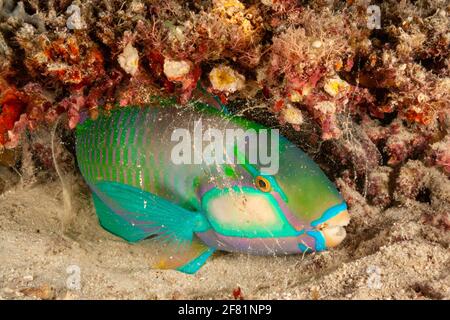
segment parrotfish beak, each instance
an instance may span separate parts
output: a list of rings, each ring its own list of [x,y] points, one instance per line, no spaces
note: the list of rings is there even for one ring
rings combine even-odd
[[[343,241],[346,236],[346,231],[344,227],[348,225],[350,221],[350,216],[347,210],[346,204],[344,202],[340,204],[332,207],[326,211],[324,213],[321,218],[312,222],[311,225],[314,229],[308,232],[308,234],[314,237],[316,241],[316,250],[320,251],[326,248],[332,248],[338,246]]]
[[[347,210],[343,210],[335,216],[328,220],[318,225],[316,228],[319,232],[321,232],[325,240],[326,248],[332,248],[338,246],[342,242],[346,236],[346,231],[344,227],[348,225],[350,221],[350,217]]]

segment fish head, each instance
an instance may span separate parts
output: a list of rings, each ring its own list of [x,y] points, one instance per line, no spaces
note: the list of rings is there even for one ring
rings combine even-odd
[[[229,177],[220,181],[210,181],[201,193],[202,206],[214,230],[219,234],[231,237],[256,238],[294,238],[298,240],[301,251],[308,249],[318,251],[337,246],[346,236],[345,227],[350,220],[346,204],[337,189],[316,163],[305,154],[302,150],[283,138],[279,152],[279,168],[277,172],[270,175],[266,174],[256,165],[245,164],[225,167],[223,175]],[[287,249],[288,252],[294,252],[294,249]],[[303,243],[307,244],[305,249]]]
[[[320,250],[321,247],[326,248],[334,247],[340,244],[344,239],[346,235],[345,227],[349,224],[350,218],[345,201],[335,186],[315,162],[304,152],[299,148],[285,139],[280,144],[280,164],[278,172],[274,177],[277,181],[278,187],[284,194],[286,209],[286,214],[294,217],[293,221],[297,221],[298,227],[303,226],[307,234],[315,238],[316,246],[316,250]]]

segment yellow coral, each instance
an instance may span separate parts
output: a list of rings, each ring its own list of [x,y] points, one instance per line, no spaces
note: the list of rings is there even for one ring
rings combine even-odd
[[[245,9],[245,7],[240,1],[236,0],[214,0],[213,3],[214,7],[219,10],[225,12],[230,15],[238,11],[241,11]]]
[[[121,54],[119,55],[118,60],[119,63],[123,70],[127,72],[128,74],[133,75],[137,72],[139,63],[139,57],[137,49],[133,47],[131,43],[128,43]]]
[[[218,16],[222,23],[230,25],[238,26],[242,32],[244,37],[246,41],[251,40],[251,37],[255,35],[256,28],[252,24],[250,20],[251,16],[245,12],[246,7],[240,1],[236,0],[215,0],[213,3],[214,7],[213,12]]]
[[[294,90],[290,93],[289,100],[292,102],[302,102],[304,98],[305,97],[309,95],[312,92],[313,88],[308,84],[301,88],[301,91],[295,90]]]
[[[333,78],[329,79],[325,82],[324,88],[324,91],[333,97],[337,96],[340,92],[345,92],[349,87],[348,83],[338,77]]]
[[[301,102],[303,100],[303,96],[297,91],[293,91],[290,95],[290,98],[289,98],[291,102]]]
[[[214,68],[209,75],[210,81],[214,90],[222,91],[231,93],[243,88],[245,83],[245,77],[234,70],[228,66],[222,65]]]
[[[284,120],[289,123],[295,125],[301,125],[303,122],[303,117],[301,111],[292,106],[293,105],[288,104],[281,112],[281,115]]]

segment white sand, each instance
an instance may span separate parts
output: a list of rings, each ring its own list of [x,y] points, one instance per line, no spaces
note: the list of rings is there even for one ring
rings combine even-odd
[[[449,233],[422,223],[421,208],[424,204],[415,203],[407,208],[390,209],[384,212],[364,209],[356,205],[349,211],[354,217],[348,229],[348,236],[342,245],[332,251],[301,256],[277,257],[259,257],[227,253],[216,253],[196,275],[187,275],[174,271],[151,270],[149,266],[154,258],[154,250],[148,240],[132,246],[103,230],[97,222],[88,191],[78,184],[72,196],[75,217],[66,231],[62,232],[58,216],[63,210],[61,184],[54,181],[22,188],[18,185],[0,195],[0,299],[88,299],[202,299],[233,298],[233,290],[240,286],[244,299],[450,299],[450,268]],[[66,281],[71,279],[67,268],[74,265],[80,268],[80,290],[67,288]]]

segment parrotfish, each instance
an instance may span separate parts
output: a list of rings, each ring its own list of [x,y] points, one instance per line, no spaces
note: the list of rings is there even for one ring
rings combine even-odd
[[[315,162],[303,151],[284,137],[279,136],[279,163],[277,172],[268,174],[260,163],[252,163],[247,159],[234,164],[207,162],[180,163],[173,160],[174,145],[173,131],[180,128],[193,135],[200,120],[204,130],[212,129],[227,130],[254,130],[258,135],[267,128],[249,120],[219,111],[199,101],[194,108],[181,107],[174,104],[157,104],[145,107],[128,106],[116,109],[108,113],[103,113],[95,120],[87,119],[78,125],[76,131],[76,152],[79,169],[92,192],[93,201],[100,224],[106,230],[132,243],[149,238],[181,248],[171,255],[161,259],[154,267],[165,269],[172,269],[191,274],[196,272],[216,250],[262,255],[283,255],[325,250],[338,245],[346,237],[345,228],[350,219],[345,202],[334,185]],[[229,151],[242,159],[236,146],[224,146],[224,153]]]

